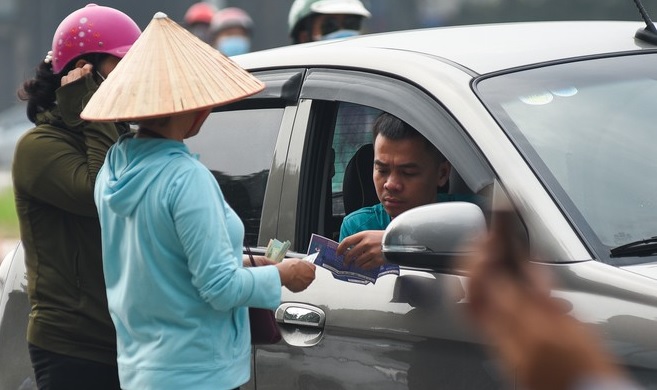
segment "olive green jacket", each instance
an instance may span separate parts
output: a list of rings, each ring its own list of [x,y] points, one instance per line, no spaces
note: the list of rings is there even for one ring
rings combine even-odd
[[[12,171],[16,204],[27,271],[28,291],[31,307],[27,336],[29,342],[41,348],[65,355],[116,365],[116,350],[115,331],[108,312],[102,266],[100,228],[93,195],[95,181],[108,149],[129,128],[122,124],[85,122],[79,118],[80,113],[97,87],[92,77],[88,76],[56,90],[58,106],[51,110],[38,114],[35,128],[28,131],[19,141],[16,147]]]

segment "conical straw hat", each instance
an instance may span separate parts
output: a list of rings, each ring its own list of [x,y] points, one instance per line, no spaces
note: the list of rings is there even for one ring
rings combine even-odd
[[[264,87],[263,83],[218,51],[200,40],[162,13],[157,13],[144,31],[125,56],[93,95],[81,114],[82,119],[96,121],[130,121],[161,117],[218,106],[236,101],[261,91]]]

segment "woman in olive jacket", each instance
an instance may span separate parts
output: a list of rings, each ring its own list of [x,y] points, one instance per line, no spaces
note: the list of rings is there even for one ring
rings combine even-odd
[[[28,294],[31,306],[27,335],[30,355],[38,387],[42,389],[119,389],[118,374],[116,366],[116,336],[108,311],[102,267],[99,219],[93,197],[94,184],[108,149],[128,128],[126,124],[92,123],[80,119],[80,112],[101,83],[113,69],[139,35],[141,30],[128,16],[113,8],[90,5],[72,13],[61,23],[54,36],[52,50],[38,67],[36,77],[24,83],[17,95],[28,102],[26,115],[36,126],[21,138],[16,147],[12,171],[16,205],[27,270]]]

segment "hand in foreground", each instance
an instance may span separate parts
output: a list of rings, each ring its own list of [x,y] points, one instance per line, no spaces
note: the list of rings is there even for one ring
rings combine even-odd
[[[542,283],[535,283],[540,277],[526,259],[516,259],[518,266],[513,272],[500,261],[499,253],[505,253],[511,256],[518,256],[518,252],[502,250],[499,238],[492,236],[477,247],[468,262],[470,274],[468,293],[472,318],[501,359],[502,366],[510,378],[516,378],[522,388],[537,390],[572,389],[582,381],[592,379],[605,383],[628,383],[620,369],[614,364],[611,357],[604,349],[592,330],[565,313],[564,306],[549,296],[549,289],[537,287]]]
[[[298,259],[285,259],[280,263],[276,264],[280,274],[281,284],[293,292],[299,292],[305,290],[312,282],[315,278],[315,265],[306,261]]]
[[[342,240],[337,249],[337,255],[344,255],[344,261],[345,265],[354,264],[358,267],[366,270],[380,267],[385,261],[382,252],[382,239],[384,234],[384,230],[370,230],[360,232],[352,235]]]
[[[80,68],[75,68],[68,72],[68,74],[62,77],[61,82],[61,86],[71,83],[91,73],[93,68],[91,64],[88,63]]]
[[[253,257],[256,266],[276,265],[277,263],[274,261],[264,256],[260,256],[254,255]],[[244,255],[243,258],[243,266],[246,267],[251,267],[252,265],[250,260],[248,256]]]

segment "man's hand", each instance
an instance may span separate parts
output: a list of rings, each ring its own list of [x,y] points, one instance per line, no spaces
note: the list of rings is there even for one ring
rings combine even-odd
[[[83,77],[92,72],[93,67],[90,63],[86,63],[85,65],[79,68],[75,68],[71,70],[68,74],[62,77],[61,82],[61,86],[68,84],[77,80]]]
[[[345,265],[354,264],[358,267],[367,270],[377,268],[383,265],[385,261],[382,254],[382,239],[384,234],[384,230],[371,230],[360,232],[352,235],[342,240],[337,249],[337,255],[344,255],[344,261]]]

